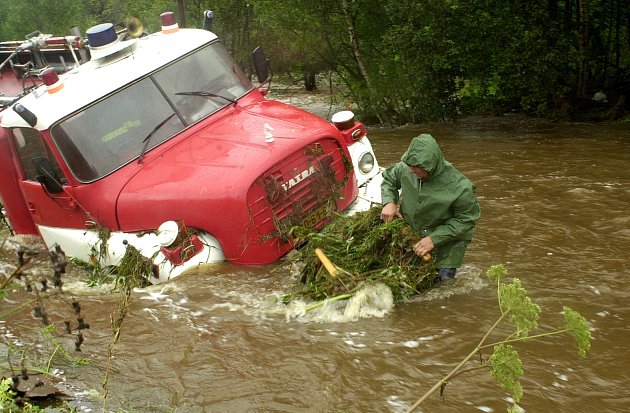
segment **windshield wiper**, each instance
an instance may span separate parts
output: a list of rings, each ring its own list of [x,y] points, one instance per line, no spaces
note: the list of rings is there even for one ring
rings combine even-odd
[[[210,92],[200,91],[188,91],[186,92],[179,92],[174,94],[177,95],[197,96],[204,97],[215,97],[223,99],[231,103],[237,104],[237,100],[234,99],[223,95]]]
[[[149,144],[151,137],[163,126],[174,116],[177,114],[175,112],[171,114],[157,125],[155,127],[142,141],[144,144],[141,152],[138,159],[138,163],[142,163],[141,162],[145,154],[147,148]]]

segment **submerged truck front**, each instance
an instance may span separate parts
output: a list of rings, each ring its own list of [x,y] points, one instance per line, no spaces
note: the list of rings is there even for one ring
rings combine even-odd
[[[349,118],[336,126],[303,110],[266,98],[239,69],[216,36],[204,30],[171,28],[129,41],[113,37],[111,24],[88,29],[92,60],[58,76],[42,69],[44,85],[15,101],[1,113],[0,149],[9,152],[15,178],[0,187],[3,202],[20,221],[15,227],[36,229],[49,247],[58,243],[67,254],[84,260],[98,258],[104,264],[117,264],[130,244],[155,263],[154,282],[164,281],[202,263],[226,259],[241,264],[262,264],[276,261],[294,246],[288,230],[296,224],[320,230],[336,212],[352,213],[379,201],[379,168],[363,126]]]

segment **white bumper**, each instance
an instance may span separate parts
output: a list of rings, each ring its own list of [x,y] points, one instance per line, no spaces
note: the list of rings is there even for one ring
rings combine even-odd
[[[156,233],[146,233],[140,234],[117,232],[111,233],[107,241],[106,253],[101,255],[101,246],[102,242],[97,231],[39,226],[40,234],[49,248],[56,244],[60,246],[67,256],[90,262],[97,258],[102,266],[118,265],[126,252],[126,244],[132,245],[144,256],[152,261],[159,268],[159,277],[149,277],[149,281],[153,284],[162,283],[187,271],[197,269],[200,265],[224,261],[225,257],[216,238],[208,234],[204,233],[197,235],[203,245],[202,249],[195,255],[180,265],[175,265],[164,257],[160,249]]]

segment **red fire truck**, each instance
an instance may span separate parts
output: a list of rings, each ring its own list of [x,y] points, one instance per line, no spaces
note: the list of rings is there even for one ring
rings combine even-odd
[[[337,213],[353,213],[380,202],[380,170],[364,127],[348,110],[334,115],[330,122],[298,108],[266,98],[270,83],[267,61],[259,48],[253,54],[258,80],[256,87],[240,69],[215,34],[207,30],[179,28],[172,12],[161,14],[162,31],[133,37],[108,22],[86,30],[86,39],[79,35],[56,37],[34,32],[23,42],[0,42],[0,200],[10,223],[16,233],[39,235],[48,247],[58,244],[68,255],[85,260],[99,260],[102,265],[117,265],[130,244],[155,263],[153,283],[162,282],[200,264],[226,260],[240,264],[265,264],[277,260],[294,247],[289,228],[298,225],[320,229]]]

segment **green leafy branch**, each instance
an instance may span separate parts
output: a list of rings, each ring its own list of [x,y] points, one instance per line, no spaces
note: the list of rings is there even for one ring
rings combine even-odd
[[[76,366],[87,365],[90,363],[88,359],[75,357],[71,356],[70,354],[64,347],[55,337],[56,329],[54,325],[49,325],[44,327],[42,331],[47,340],[54,346],[54,350],[49,359],[46,368],[44,372],[50,373],[52,368],[52,363],[55,356],[58,352],[62,357],[62,358]],[[75,343],[75,348],[80,352],[80,345],[78,339]],[[81,338],[82,336],[76,336]]]
[[[1,340],[6,347],[6,365],[0,364],[3,370],[11,373],[9,378],[1,377],[0,390],[0,411],[18,412],[27,412],[44,411],[38,407],[28,402],[32,390],[39,392],[38,397],[49,389],[43,390],[37,385],[23,384],[32,378],[31,383],[42,383],[39,378],[51,377],[53,362],[60,361],[70,362],[76,366],[89,364],[89,360],[71,356],[60,342],[54,323],[57,317],[49,317],[45,303],[53,297],[66,302],[73,310],[76,321],[76,325],[71,318],[63,321],[66,333],[75,338],[75,351],[80,352],[84,339],[83,332],[90,328],[81,311],[81,305],[74,297],[69,301],[64,293],[62,276],[66,273],[67,260],[65,254],[57,244],[52,249],[29,249],[19,244],[17,251],[17,267],[9,274],[0,274],[0,299],[15,291],[25,290],[28,294],[21,303],[17,303],[8,310],[0,312],[0,318],[3,319],[32,306],[32,316],[41,321],[44,327],[41,331],[44,337],[53,347],[45,362],[29,357],[33,352],[21,351],[20,367],[13,366],[12,343],[10,339],[3,336]],[[37,273],[29,270],[34,261],[46,252],[51,260],[52,272]],[[52,384],[52,390],[45,395],[55,397],[56,387]],[[38,329],[26,326],[20,327],[38,332]],[[29,377],[36,374],[37,379]]]
[[[577,312],[568,307],[563,307],[564,319],[564,328],[557,329],[529,336],[529,332],[537,328],[540,314],[540,307],[529,298],[519,279],[514,278],[508,283],[503,281],[508,272],[503,265],[494,265],[487,271],[486,276],[497,284],[497,296],[500,315],[496,321],[489,329],[476,346],[462,361],[428,391],[412,406],[407,411],[408,413],[413,411],[439,389],[441,393],[449,381],[458,375],[478,368],[463,369],[472,358],[486,348],[493,347],[494,351],[489,360],[482,360],[482,364],[479,368],[490,368],[490,375],[495,378],[502,388],[510,394],[515,402],[508,408],[508,412],[518,411],[518,404],[523,394],[520,379],[524,374],[521,360],[517,351],[511,344],[518,342],[567,333],[572,336],[577,347],[578,356],[585,357],[590,348],[591,337],[587,321]],[[514,330],[502,339],[494,342],[488,343],[490,337],[499,325],[507,321],[511,322]]]
[[[318,301],[307,309],[317,308],[325,302],[348,299],[366,285],[383,284],[391,290],[395,302],[403,302],[432,286],[435,278],[435,262],[426,262],[414,253],[411,247],[418,241],[418,237],[404,220],[397,220],[387,223],[380,219],[380,208],[374,207],[366,211],[359,212],[351,216],[338,216],[325,228],[320,232],[315,232],[310,228],[293,227],[291,233],[300,245],[301,241],[309,241],[300,250],[296,258],[302,261],[303,265],[297,291],[284,297],[284,301],[288,303],[294,296]],[[322,265],[323,261],[328,261],[329,265]]]

